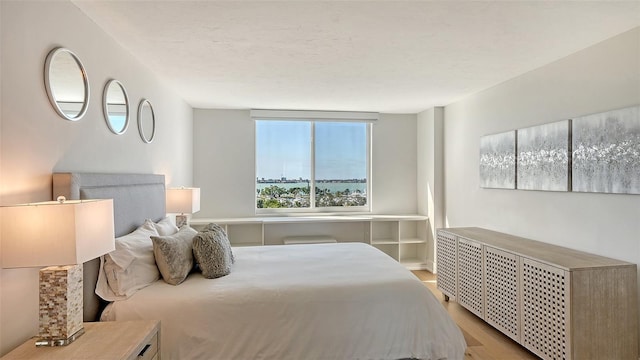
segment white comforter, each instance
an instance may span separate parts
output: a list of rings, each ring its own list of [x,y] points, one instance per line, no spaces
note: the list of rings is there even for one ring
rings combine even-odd
[[[463,359],[466,344],[459,329],[430,291],[410,272],[385,254],[367,244],[349,243],[234,248],[236,262],[230,275],[217,279],[205,279],[198,273],[191,274],[185,282],[177,286],[169,285],[161,280],[143,289],[127,300],[112,302],[103,315],[103,320],[161,319],[161,350],[163,359],[194,359],[245,360],[264,359],[287,360],[340,359]]]

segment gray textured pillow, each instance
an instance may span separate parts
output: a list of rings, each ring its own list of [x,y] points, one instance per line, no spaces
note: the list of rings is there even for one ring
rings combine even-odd
[[[193,254],[204,277],[212,279],[228,275],[231,271],[231,266],[233,262],[231,248],[229,241],[223,229],[214,224],[209,224],[193,238]]]
[[[166,236],[151,236],[156,264],[165,282],[173,285],[177,285],[184,281],[193,267],[193,255],[192,244],[194,237],[198,232],[190,227],[185,225],[175,234]]]
[[[222,227],[217,224],[213,223],[209,223],[211,224],[206,225],[203,231],[213,231],[221,233],[220,235],[222,241],[228,244],[228,246],[230,254],[232,264],[235,263],[235,260],[233,252],[230,243],[230,241],[226,232]]]

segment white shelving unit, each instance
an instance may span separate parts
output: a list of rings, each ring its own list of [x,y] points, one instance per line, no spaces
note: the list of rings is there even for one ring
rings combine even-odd
[[[388,255],[398,261],[399,259],[399,230],[398,221],[389,220],[389,221],[382,220],[378,221],[369,221],[370,231],[370,244]]]
[[[360,242],[372,245],[412,270],[421,269],[426,269],[427,247],[427,217],[419,215],[338,215],[334,216],[318,215],[312,216],[265,217],[237,218],[195,218],[191,220],[191,226],[198,230],[210,223],[215,223],[223,227],[227,233],[232,246],[247,246],[280,245],[284,244],[285,239],[292,237],[334,239],[338,242]]]
[[[420,269],[425,261],[427,254],[427,225],[426,221],[405,219],[399,221],[399,232],[400,244],[399,248],[400,252],[400,262],[404,264],[406,267]]]
[[[227,233],[229,238],[235,239],[234,246],[258,246],[263,244],[260,240],[263,236],[263,228],[261,224],[249,223],[237,223],[235,224],[225,224],[225,230]]]
[[[202,230],[207,224],[212,223],[217,224],[223,228],[227,234],[233,246],[258,246],[263,245],[263,233],[264,229],[262,223],[249,218],[228,218],[224,219],[192,219],[190,222],[190,226],[197,230]]]

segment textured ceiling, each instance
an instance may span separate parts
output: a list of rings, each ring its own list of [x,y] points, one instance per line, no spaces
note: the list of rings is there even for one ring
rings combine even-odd
[[[159,1],[72,1],[88,16],[195,108],[245,108],[372,111],[402,113],[415,113],[434,106],[445,105],[549,63],[640,25],[640,2],[590,1],[513,1],[509,2],[457,1],[320,2],[308,1],[273,2]]]

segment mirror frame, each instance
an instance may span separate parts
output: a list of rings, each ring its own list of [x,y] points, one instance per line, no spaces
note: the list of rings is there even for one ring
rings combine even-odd
[[[110,79],[106,84],[104,88],[103,95],[103,109],[105,120],[110,131],[117,135],[124,134],[128,128],[130,120],[130,103],[127,91],[120,81],[114,79]],[[112,84],[117,86],[121,89],[124,96],[126,111],[125,123],[123,128],[119,132],[114,129],[110,121],[108,107],[107,99],[108,95],[108,90]]]
[[[75,53],[70,50],[63,47],[58,47],[50,51],[46,58],[44,70],[44,78],[46,91],[50,101],[57,113],[66,120],[75,121],[80,120],[85,114],[88,108],[90,97],[90,93],[88,77],[84,66]],[[53,91],[51,87],[50,77],[52,62],[57,55],[64,52],[68,53],[74,60],[80,69],[84,86],[84,95],[85,101],[79,113],[75,117],[71,117],[64,113],[55,99]]]
[[[155,137],[156,127],[155,114],[151,102],[147,99],[143,98],[140,102],[138,109],[137,116],[139,134],[142,140],[146,143],[151,143]],[[153,127],[149,138],[145,138],[144,131],[142,123],[142,112],[144,105],[148,105],[151,112],[152,125]]]

